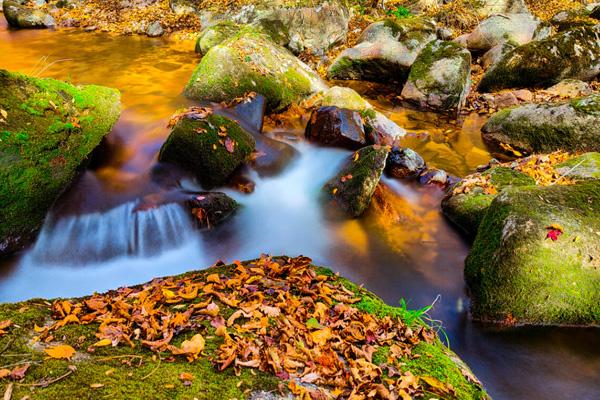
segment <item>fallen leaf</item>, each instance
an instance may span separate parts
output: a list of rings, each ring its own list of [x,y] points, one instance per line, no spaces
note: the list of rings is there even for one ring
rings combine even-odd
[[[96,389],[97,388],[101,388],[105,386],[104,384],[100,383],[92,383],[94,384],[90,384],[90,388]]]
[[[105,338],[93,344],[92,346],[97,347],[103,347],[107,346],[112,345],[112,341],[110,339],[106,338]]]
[[[199,334],[195,334],[190,340],[186,340],[182,342],[181,348],[183,352],[187,355],[189,360],[191,361],[198,358],[199,354],[204,350],[205,342],[204,338]]]
[[[17,366],[12,370],[10,374],[10,378],[14,380],[20,380],[24,378],[26,373],[30,366],[30,364],[25,364],[23,365]]]
[[[65,359],[70,360],[75,353],[76,352],[74,348],[68,345],[58,345],[53,347],[49,347],[44,350],[46,354],[48,354],[51,358],[58,359]]]
[[[0,379],[5,378],[9,376],[11,372],[9,369],[0,369]]]

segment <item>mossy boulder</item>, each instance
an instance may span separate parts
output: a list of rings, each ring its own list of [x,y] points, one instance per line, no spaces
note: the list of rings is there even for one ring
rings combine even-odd
[[[482,137],[491,144],[508,144],[513,148],[527,153],[540,152],[549,152],[560,149],[568,151],[596,151],[600,150],[600,95],[596,94],[590,96],[559,103],[530,104],[502,110],[494,114],[482,128]]]
[[[469,91],[471,82],[470,75],[471,53],[456,43],[436,40],[431,42],[421,51],[410,69],[410,73],[401,93],[403,99],[416,104],[422,108],[443,111],[457,110],[461,108]]]
[[[539,187],[531,186],[504,190],[491,204],[482,222],[465,266],[465,276],[472,298],[472,315],[477,319],[529,324],[584,325],[600,325],[600,235],[600,180],[591,180],[572,185]]]
[[[489,92],[506,88],[523,87],[547,87],[557,83],[563,79],[572,78],[587,81],[594,79],[600,72],[600,25],[577,28],[556,34],[546,39],[528,43],[511,51],[485,73],[477,88],[481,92]]]
[[[389,150],[387,146],[374,145],[361,148],[346,159],[339,173],[325,184],[323,189],[328,198],[333,199],[340,208],[352,217],[358,217],[366,210],[370,203],[376,187],[379,182],[386,163]]]
[[[455,193],[451,190],[448,194],[442,201],[441,205],[444,215],[470,238],[474,238],[483,219],[491,203],[497,195],[496,193],[492,194],[485,193],[483,189],[477,187],[469,193]],[[529,176],[525,174],[506,167],[499,166],[489,169],[481,174],[486,177],[489,176],[489,180],[497,192],[509,187],[517,187],[535,185],[535,180]],[[468,176],[463,179],[468,181],[472,176]]]
[[[215,114],[209,109],[202,109],[201,114],[193,112],[184,114],[172,129],[170,134],[159,153],[159,160],[177,165],[195,174],[201,184],[207,187],[212,187],[224,184],[229,176],[248,159],[255,147],[255,139],[236,122],[224,116]]]
[[[591,16],[591,11],[586,7],[581,7],[579,8],[559,11],[550,19],[550,23],[556,27],[558,31],[562,31],[582,26],[593,26],[599,22]]]
[[[86,163],[91,153],[111,130],[120,115],[120,96],[117,90],[92,85],[77,86],[51,79],[38,79],[0,69],[0,255],[15,252],[33,240],[51,206],[63,191],[69,186]]]
[[[563,176],[579,180],[594,179],[600,179],[600,153],[596,152],[589,152],[576,157],[574,157],[562,163],[556,167],[557,172]]]
[[[518,14],[503,14],[493,15],[483,21],[470,33],[457,38],[456,41],[464,44],[469,50],[476,51],[486,51],[497,45],[507,42],[512,42],[518,46],[523,45],[533,40],[538,40],[546,38],[551,32],[549,28],[538,18],[526,13]]]
[[[387,305],[374,294],[327,269],[308,264],[311,260],[280,257],[270,261],[286,272],[293,268],[287,276],[274,274],[275,267],[262,259],[212,267],[178,276],[159,278],[140,286],[119,289],[121,293],[150,293],[161,313],[176,315],[168,324],[181,324],[187,314],[195,313],[184,329],[180,329],[166,342],[177,347],[197,334],[205,338],[202,352],[189,362],[183,355],[173,356],[170,351],[153,348],[132,335],[128,338],[132,345],[97,346],[100,324],[96,321],[82,324],[71,322],[52,331],[53,336],[46,341],[32,339],[46,334],[41,327],[47,327],[63,318],[52,312],[51,301],[37,299],[19,303],[0,304],[0,322],[8,321],[12,323],[0,337],[0,348],[31,362],[20,384],[13,386],[13,398],[30,397],[37,400],[66,398],[191,399],[275,399],[282,390],[281,398],[295,398],[288,388],[331,392],[332,388],[314,384],[307,385],[278,371],[292,370],[293,348],[314,348],[312,342],[306,343],[301,335],[290,337],[286,343],[280,343],[281,320],[301,320],[303,325],[294,328],[305,333],[307,327],[317,333],[321,323],[334,336],[342,329],[332,322],[341,311],[347,315],[336,322],[342,323],[349,318],[365,318],[371,321],[389,321],[394,329],[407,332],[407,337],[391,336],[380,343],[381,332],[374,332],[371,339],[353,335],[361,331],[354,329],[343,339],[355,342],[357,350],[367,345],[374,352],[368,361],[361,359],[360,368],[374,366],[379,376],[367,378],[372,382],[387,379],[387,369],[414,377],[416,386],[423,399],[474,400],[490,399],[481,384],[462,360],[439,340],[435,332],[410,310]],[[216,362],[223,356],[221,349],[231,339],[223,337],[225,331],[234,340],[237,327],[244,325],[244,342],[265,339],[259,349],[261,360],[288,347],[289,357],[284,351],[281,364],[241,365],[241,360],[221,370]],[[231,284],[230,289],[220,291],[240,299],[266,294],[253,312],[270,312],[263,337],[248,329],[245,316],[225,323],[234,313],[241,314],[235,303],[217,295],[216,280]],[[276,315],[278,298],[266,291],[278,293],[283,290],[304,300],[302,308],[311,313],[319,310],[328,316],[304,321],[301,315],[286,316],[283,312]],[[120,293],[115,290],[104,294],[61,300],[54,304],[80,304],[82,308],[99,307]],[[165,303],[165,294],[182,292],[184,288],[172,286],[164,292],[151,290],[167,286],[169,281],[210,289],[213,296],[198,290],[196,295],[187,292],[188,301],[172,297]],[[58,344],[71,346],[76,352],[70,360],[49,358],[44,351]],[[253,269],[252,279],[267,275],[238,291],[235,281],[240,270]],[[324,285],[346,293],[331,305],[316,288]],[[310,285],[300,286],[292,280],[302,272]],[[350,371],[345,359],[356,360],[345,355],[335,367]],[[366,383],[364,378],[359,381],[343,380],[352,389]],[[385,384],[386,391],[398,392],[403,386]],[[140,323],[153,317],[142,314],[134,317]],[[323,348],[329,347],[334,338],[324,337]],[[4,393],[8,378],[0,378],[0,388]],[[213,300],[212,308],[202,304],[206,298]],[[316,296],[316,302],[306,303],[309,296]],[[217,314],[197,313],[204,308]],[[322,369],[322,364],[313,364],[311,368]],[[282,309],[293,306],[279,303]],[[155,324],[161,330],[166,324]]]
[[[389,19],[371,24],[361,35],[356,46],[344,50],[334,61],[327,71],[329,79],[363,80],[381,82],[404,82],[408,75],[409,70],[420,51],[430,42],[436,39],[436,26],[434,22],[428,19],[420,17],[412,17],[401,19]]]
[[[34,29],[45,28],[49,28],[55,26],[55,21],[51,15],[39,9],[36,9],[29,6],[23,0],[5,0],[0,6],[9,25],[14,28]]]
[[[258,33],[242,33],[227,41],[210,49],[200,62],[185,89],[185,95],[189,98],[202,101],[227,102],[251,92],[255,92],[264,96],[267,100],[267,111],[273,112],[282,110],[291,104],[297,102],[314,93],[326,89],[326,85],[316,73],[287,50],[273,42],[268,36]]]

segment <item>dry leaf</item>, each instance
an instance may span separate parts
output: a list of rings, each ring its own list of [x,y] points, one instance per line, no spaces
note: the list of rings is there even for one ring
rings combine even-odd
[[[76,352],[74,348],[68,345],[58,345],[53,347],[49,347],[44,350],[46,354],[48,354],[51,358],[58,359],[65,359],[70,360],[75,353]]]

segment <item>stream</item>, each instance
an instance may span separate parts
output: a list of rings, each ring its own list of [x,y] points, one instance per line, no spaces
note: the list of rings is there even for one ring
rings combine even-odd
[[[264,135],[293,149],[281,155],[283,162],[270,169],[250,169],[248,174],[255,184],[254,192],[247,195],[231,188],[218,188],[244,205],[233,218],[211,231],[195,231],[188,211],[174,203],[133,214],[135,202],[158,191],[151,176],[176,174],[167,167],[156,164],[156,155],[168,134],[167,121],[177,109],[193,104],[180,94],[198,61],[192,42],[131,36],[120,37],[69,30],[9,31],[3,18],[0,22],[0,68],[82,84],[100,84],[121,90],[123,111],[108,140],[109,146],[59,201],[49,217],[35,245],[14,257],[0,261],[0,303],[39,297],[71,297],[147,281],[152,278],[206,267],[221,259],[226,262],[256,258],[262,253],[310,256],[316,264],[329,266],[378,295],[394,306],[404,297],[410,308],[420,308],[435,303],[429,314],[435,325],[441,325],[452,349],[468,363],[494,399],[597,399],[600,392],[600,330],[546,327],[526,328],[504,328],[472,322],[468,315],[468,304],[463,277],[463,263],[470,246],[446,221],[440,211],[441,189],[385,178],[380,198],[360,220],[340,219],[323,207],[319,197],[321,185],[334,174],[349,151],[315,146],[304,141],[301,124],[283,127],[266,124]],[[419,152],[429,164],[462,177],[491,158],[478,133],[486,117],[473,114],[458,124],[435,115],[395,107],[376,97],[376,91],[362,88],[374,105],[409,132],[403,143]],[[190,188],[198,189],[190,179],[183,179]]]

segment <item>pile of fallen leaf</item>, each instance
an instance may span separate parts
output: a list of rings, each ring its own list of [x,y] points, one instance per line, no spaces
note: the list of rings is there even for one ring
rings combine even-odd
[[[82,300],[58,300],[51,305],[54,323],[43,327],[35,327],[37,341],[50,342],[58,329],[69,324],[99,324],[96,334],[98,341],[87,350],[92,353],[97,347],[125,345],[133,347],[142,346],[157,352],[167,352],[166,361],[174,361],[181,356],[193,363],[198,357],[209,357],[204,351],[206,339],[221,343],[210,359],[218,370],[252,368],[275,375],[288,383],[288,390],[302,398],[322,398],[326,396],[357,399],[374,398],[386,399],[420,397],[424,390],[445,395],[453,393],[453,387],[428,376],[420,377],[402,371],[399,363],[377,365],[373,363],[373,354],[382,346],[388,346],[391,359],[411,358],[411,349],[420,342],[432,342],[436,336],[432,330],[421,325],[409,327],[398,317],[373,315],[356,307],[363,296],[350,290],[335,276],[320,273],[306,257],[273,259],[268,256],[245,264],[237,263],[226,273],[195,273],[180,277],[157,279],[141,287],[123,288],[104,294],[97,294]],[[67,343],[54,348],[52,358],[71,358],[75,352]],[[177,337],[185,332],[187,339],[177,345]]]
[[[557,151],[549,154],[536,154],[510,162],[502,163],[497,163],[486,166],[484,171],[473,174],[461,180],[460,184],[453,189],[453,194],[466,194],[472,192],[474,188],[482,188],[484,194],[497,194],[497,187],[493,184],[491,175],[489,174],[490,168],[503,167],[510,168],[532,177],[538,186],[565,185],[575,184],[575,180],[560,173],[554,167],[576,156],[576,154],[561,151]]]

